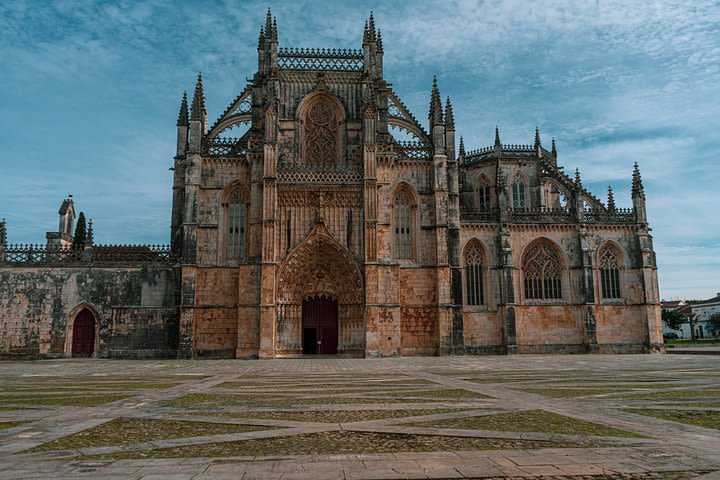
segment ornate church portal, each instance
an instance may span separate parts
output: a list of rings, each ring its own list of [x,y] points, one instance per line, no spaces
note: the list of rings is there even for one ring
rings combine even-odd
[[[276,322],[276,352],[280,355],[315,354],[332,354],[363,355],[365,346],[365,330],[362,274],[355,257],[347,248],[335,239],[320,216],[315,226],[305,240],[292,250],[280,267],[277,278]]]

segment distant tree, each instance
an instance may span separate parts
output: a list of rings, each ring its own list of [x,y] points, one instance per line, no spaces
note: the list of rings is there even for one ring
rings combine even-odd
[[[707,322],[707,326],[708,326],[710,331],[715,338],[720,334],[720,313],[715,313],[710,316]]]
[[[678,330],[682,324],[686,322],[687,318],[675,310],[662,309],[661,313],[662,319],[670,329],[674,330]]]
[[[80,212],[77,222],[75,230],[73,239],[72,248],[77,250],[81,250],[85,247],[86,241],[86,222],[85,217],[83,212]]]
[[[697,315],[693,313],[689,314],[688,319],[690,325],[691,339],[692,342],[695,342],[697,339],[695,328],[696,325]]]

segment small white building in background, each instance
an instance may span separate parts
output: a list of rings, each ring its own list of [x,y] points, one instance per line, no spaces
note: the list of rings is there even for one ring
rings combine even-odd
[[[716,296],[710,299],[691,305],[692,313],[697,319],[695,327],[696,331],[696,336],[698,339],[707,338],[714,338],[710,332],[711,330],[707,322],[711,315],[716,313],[720,313],[720,292],[718,292]],[[687,328],[688,330],[690,326],[684,325],[682,326]]]

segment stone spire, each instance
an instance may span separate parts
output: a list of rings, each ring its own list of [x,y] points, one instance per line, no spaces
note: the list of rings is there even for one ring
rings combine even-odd
[[[90,219],[88,224],[86,236],[86,246],[93,246],[94,244],[94,236],[93,223],[92,219]]]
[[[207,112],[206,110],[205,97],[202,82],[202,77],[201,72],[199,72],[192,102],[190,120],[203,120]]]
[[[7,232],[6,221],[4,217],[0,222],[0,245],[5,246],[3,245],[7,245]]]
[[[437,82],[436,76],[433,76],[433,85],[431,94],[431,98],[429,114],[429,119],[430,125],[443,124],[443,117],[442,104]]]
[[[635,161],[633,170],[632,181],[632,198],[640,198],[645,199],[644,189],[641,176],[639,169],[638,163]]]
[[[267,38],[271,38],[272,34],[272,15],[270,7],[269,6],[266,15],[266,19],[264,31],[265,31],[265,35]]]
[[[466,153],[465,150],[464,141],[462,136],[460,136],[459,145],[459,155],[463,157],[464,157]]]
[[[577,189],[581,189],[582,187],[581,179],[580,174],[579,168],[576,168],[575,175],[575,186]]]
[[[537,149],[540,147],[541,143],[540,138],[539,129],[536,125],[535,133],[534,144],[534,148]]]
[[[613,193],[612,186],[608,186],[607,207],[608,211],[612,212],[616,211],[616,206]]]
[[[369,32],[368,21],[366,20],[365,22],[363,34],[363,43],[369,43],[370,41],[370,36]]]
[[[554,136],[552,139],[551,153],[554,159],[557,159],[557,153],[555,141]]]
[[[376,32],[373,13],[371,10],[369,20],[369,28],[370,40],[375,40],[376,38]]]
[[[260,30],[258,40],[258,50],[262,50],[263,46],[264,46],[265,36],[265,32],[264,27],[261,27]]]
[[[383,47],[382,38],[380,29],[378,29],[377,32],[377,51],[378,53],[382,53],[384,52]]]
[[[455,128],[453,109],[451,104],[450,97],[446,97],[445,114],[445,128],[454,130]]]
[[[278,34],[277,21],[276,17],[273,17],[272,28],[272,30],[270,36],[270,40],[276,42],[278,41]]]
[[[497,126],[496,125],[495,132],[495,136],[494,145],[496,148],[500,148],[501,147],[501,143],[500,139],[499,130]]]
[[[188,106],[187,101],[187,93],[183,91],[183,94],[179,113],[177,122],[177,126],[188,126],[189,124]]]

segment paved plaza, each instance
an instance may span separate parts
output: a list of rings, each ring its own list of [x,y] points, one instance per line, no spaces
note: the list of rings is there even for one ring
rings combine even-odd
[[[50,478],[153,479],[288,479],[529,478],[720,478],[720,356],[690,355],[524,355],[508,356],[373,359],[311,358],[246,361],[169,361],[61,360],[0,362],[0,479]]]

